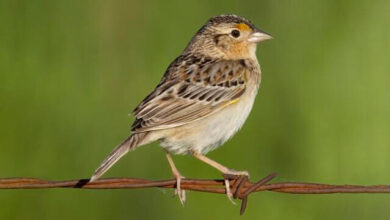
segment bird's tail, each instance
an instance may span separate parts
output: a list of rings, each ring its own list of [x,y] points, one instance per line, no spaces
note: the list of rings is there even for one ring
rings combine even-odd
[[[128,152],[135,149],[140,143],[144,138],[147,135],[144,133],[135,133],[137,134],[133,134],[116,147],[95,171],[89,182],[93,182],[99,178],[109,169],[122,157]]]

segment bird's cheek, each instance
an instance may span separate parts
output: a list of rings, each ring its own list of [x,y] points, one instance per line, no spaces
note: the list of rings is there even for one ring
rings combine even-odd
[[[223,50],[225,50],[223,51],[229,50],[229,44],[222,42],[220,42],[218,46]]]
[[[231,55],[233,58],[237,58],[246,57],[246,55],[248,52],[248,44],[247,46],[244,42],[241,42],[237,43],[233,44],[233,45],[230,51],[231,51]]]

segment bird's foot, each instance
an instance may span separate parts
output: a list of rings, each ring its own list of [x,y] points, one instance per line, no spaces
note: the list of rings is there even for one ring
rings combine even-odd
[[[224,176],[233,177],[232,179],[235,179],[241,176],[245,176],[249,177],[250,176],[248,171],[238,171],[231,169],[230,168],[227,172],[223,173]]]
[[[179,173],[178,175],[174,175],[176,179],[176,184],[175,195],[177,195],[178,196],[180,201],[183,206],[184,206],[186,199],[186,194],[185,190],[181,189],[181,180],[185,178],[185,177],[180,175]]]
[[[226,194],[229,200],[235,205],[237,205],[236,204],[233,199],[233,195],[230,188],[230,180],[238,179],[238,178],[242,176],[247,176],[249,179],[249,172],[245,171],[238,171],[231,169],[230,168],[227,172],[223,173],[223,174],[225,185]]]

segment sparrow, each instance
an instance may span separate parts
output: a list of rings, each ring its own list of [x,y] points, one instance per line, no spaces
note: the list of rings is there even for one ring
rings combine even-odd
[[[185,191],[181,189],[181,180],[185,177],[177,170],[171,155],[190,155],[217,169],[224,175],[236,176],[249,175],[248,171],[238,171],[230,169],[204,155],[222,145],[240,129],[246,120],[253,106],[259,87],[261,79],[261,71],[256,55],[257,44],[263,41],[272,39],[272,36],[257,28],[249,20],[236,15],[230,14],[212,17],[197,31],[184,50],[168,67],[156,88],[137,106],[133,112],[135,119],[131,127],[131,135],[115,148],[101,164],[90,179],[90,183],[97,180],[122,157],[127,153],[141,146],[155,141],[159,142],[164,151],[176,181],[176,193],[183,205],[185,201]],[[225,177],[226,194],[232,202],[232,194],[230,190],[229,181]]]

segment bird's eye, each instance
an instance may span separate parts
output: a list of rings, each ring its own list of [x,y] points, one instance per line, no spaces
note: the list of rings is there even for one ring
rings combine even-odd
[[[231,33],[231,34],[234,38],[238,38],[240,35],[240,31],[238,30],[233,30]]]

